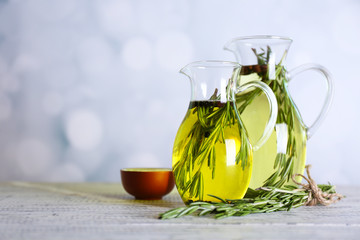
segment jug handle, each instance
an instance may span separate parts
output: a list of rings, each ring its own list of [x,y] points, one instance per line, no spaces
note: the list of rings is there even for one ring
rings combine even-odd
[[[313,64],[309,63],[310,64],[304,64],[297,67],[288,72],[287,78],[289,82],[297,75],[303,72],[310,70],[314,70],[319,72],[325,77],[327,89],[326,97],[325,98],[324,103],[320,112],[315,121],[310,125],[309,126],[305,124],[305,125],[307,132],[307,139],[310,139],[315,131],[316,131],[324,119],[329,109],[332,100],[333,94],[333,82],[332,77],[330,73],[326,68],[322,66],[317,64]]]
[[[265,129],[262,135],[253,146],[253,150],[255,151],[259,149],[268,139],[271,135],[275,126],[277,118],[278,108],[278,106],[276,98],[272,90],[265,83],[256,81],[252,81],[242,85],[236,89],[236,94],[243,91],[247,90],[247,89],[252,87],[254,88],[258,88],[264,92],[268,100],[269,104],[269,118],[265,127]]]

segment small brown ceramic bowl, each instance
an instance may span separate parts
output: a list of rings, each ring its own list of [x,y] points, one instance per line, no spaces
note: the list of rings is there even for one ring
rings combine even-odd
[[[158,200],[170,192],[174,187],[174,181],[173,174],[171,169],[163,168],[126,168],[121,170],[121,176],[122,184],[124,188],[129,194],[133,195],[136,199],[149,200]]]

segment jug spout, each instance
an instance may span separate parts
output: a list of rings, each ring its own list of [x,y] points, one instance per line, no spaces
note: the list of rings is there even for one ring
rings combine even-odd
[[[193,62],[183,67],[179,72],[185,75],[190,79],[191,87],[191,97],[192,101],[203,101],[216,98],[222,102],[226,102],[229,96],[228,92],[232,88],[228,88],[229,84],[229,81],[238,76],[238,74],[241,68],[240,64],[235,62],[231,62],[211,60],[201,61]]]
[[[179,71],[180,73],[185,75],[191,79],[192,73],[191,75],[192,70],[191,72],[191,68],[190,64],[189,64],[185,66]]]
[[[228,51],[235,52],[236,50],[236,48],[235,39],[233,39],[229,41],[224,45],[223,49]]]
[[[237,62],[240,62],[240,56],[238,52],[239,52],[238,48],[237,47],[237,38],[236,38],[234,39],[233,39],[229,41],[224,45],[223,49],[231,52],[235,55]]]

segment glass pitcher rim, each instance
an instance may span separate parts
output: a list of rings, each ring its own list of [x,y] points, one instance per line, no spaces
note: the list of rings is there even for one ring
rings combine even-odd
[[[224,45],[226,46],[231,43],[235,41],[243,41],[245,42],[251,40],[278,40],[280,43],[285,42],[291,43],[293,41],[290,37],[275,35],[254,35],[250,36],[244,36],[232,38],[227,44]]]
[[[237,63],[238,62],[219,60],[202,60],[198,61],[195,61],[188,64],[181,68],[179,72],[184,74],[184,70],[190,67],[201,69],[212,68],[218,68],[229,67],[234,69],[235,68],[241,68],[241,64]]]

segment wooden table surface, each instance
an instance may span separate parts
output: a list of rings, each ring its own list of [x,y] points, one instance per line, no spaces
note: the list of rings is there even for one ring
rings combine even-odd
[[[179,219],[165,220],[158,220],[158,214],[175,207],[184,206],[175,190],[161,200],[153,201],[147,201],[135,200],[123,190],[121,184],[109,183],[40,183],[18,182],[1,182],[0,187],[0,239],[84,239],[88,240],[95,239],[360,239],[360,187],[338,187],[337,192],[344,194],[346,198],[331,206],[302,207],[286,212],[279,212],[263,214],[254,214],[241,217],[233,217],[220,220],[216,220],[211,216],[200,217],[194,216],[187,216]]]

